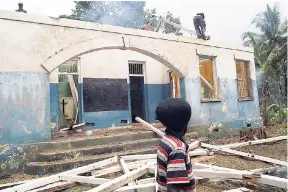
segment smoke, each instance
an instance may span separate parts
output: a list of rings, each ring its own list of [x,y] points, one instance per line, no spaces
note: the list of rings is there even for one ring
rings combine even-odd
[[[97,23],[110,25],[117,26],[135,28],[139,28],[143,25],[144,21],[144,8],[145,4],[144,2],[117,1],[92,1],[90,5],[88,10],[86,10],[85,14],[86,16],[86,20],[93,22],[97,22]]]

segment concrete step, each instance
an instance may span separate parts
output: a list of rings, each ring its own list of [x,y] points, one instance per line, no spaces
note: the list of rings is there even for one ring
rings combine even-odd
[[[82,136],[82,137],[58,141],[58,140],[50,142],[47,142],[39,144],[42,150],[40,151],[45,152],[50,151],[68,150],[78,148],[94,146],[101,145],[110,144],[116,142],[121,142],[138,140],[143,139],[156,138],[158,137],[154,132],[150,131],[143,131],[141,132],[124,132],[112,135],[107,135],[107,136],[103,134],[94,136]]]
[[[127,149],[131,150],[157,146],[160,142],[160,138],[152,138],[150,139],[144,139],[136,140],[121,142],[116,142],[104,145],[100,145],[89,147],[85,147],[73,149],[65,150],[58,150],[51,152],[43,152],[38,155],[38,161],[42,162],[57,161],[65,159],[69,159],[90,155],[97,155],[107,153],[113,153],[121,151],[126,151]]]
[[[116,155],[121,156],[125,155],[142,154],[151,154],[156,153],[156,146],[154,147],[150,147],[144,148],[137,150],[132,150],[122,151],[114,153],[110,153],[98,155],[90,156],[84,156],[76,158],[57,161],[51,162],[35,162],[26,164],[26,168],[25,172],[26,174],[37,175],[43,175],[48,174],[57,173],[72,169],[78,167],[82,166],[110,158]]]

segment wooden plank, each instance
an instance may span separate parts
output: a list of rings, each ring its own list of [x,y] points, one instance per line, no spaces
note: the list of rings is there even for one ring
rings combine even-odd
[[[243,188],[237,188],[239,189],[235,189],[223,191],[224,192],[249,192],[250,190],[251,189]]]
[[[61,174],[54,175],[48,177],[36,179],[20,185],[14,187],[6,190],[8,190],[7,192],[13,191],[22,192],[30,190],[44,186],[55,182],[60,181],[60,175],[63,174],[74,175],[72,174],[77,175],[83,173],[88,172],[92,170],[117,162],[118,158],[116,155],[115,157],[101,161],[91,164],[74,169],[60,173]]]
[[[88,191],[90,192],[110,192],[117,189],[126,184],[140,177],[148,172],[148,168],[152,165],[151,164],[147,164],[149,165],[144,166],[130,172],[110,181],[103,184],[91,190]]]
[[[149,178],[138,180],[137,183],[138,185],[142,184],[155,183],[155,177],[151,178]]]
[[[69,84],[70,86],[71,91],[73,99],[74,107],[75,105],[76,114],[75,119],[75,123],[77,122],[78,110],[78,92],[76,87],[75,84],[73,77],[73,75],[67,75]]]
[[[122,187],[114,191],[117,192],[133,192],[137,191],[146,192],[151,192],[155,191],[155,182],[153,183],[144,184],[138,185],[128,186]]]
[[[173,23],[175,22],[170,21],[165,18],[161,17],[162,20],[167,23],[175,27],[176,28],[180,28],[182,30],[194,35],[196,35],[196,33],[192,30],[186,28],[179,24]]]
[[[55,188],[55,190],[53,190],[53,191],[57,190],[57,191],[62,189],[65,188],[69,188],[73,186],[73,183],[69,182],[55,182],[57,183],[50,184],[43,187],[38,188],[33,190],[29,190],[29,192],[40,192],[47,191],[48,189]],[[51,191],[50,189],[49,191],[51,192]]]
[[[11,187],[18,185],[23,184],[26,182],[33,181],[34,179],[33,180],[29,180],[21,181],[10,183],[1,184],[0,186],[0,190],[3,189]]]
[[[248,173],[234,172],[221,171],[203,170],[194,170],[193,173],[196,177],[214,178],[221,179],[244,179],[244,174],[248,175],[246,174]],[[260,177],[258,178],[256,177],[250,180],[255,182],[264,184],[281,188],[286,189],[287,189],[288,181],[287,179],[276,177],[265,175],[260,175]]]
[[[133,155],[121,156],[122,159],[126,161],[135,160],[144,160],[155,159],[157,158],[157,154],[147,154],[143,155]]]
[[[190,157],[197,156],[208,155],[212,155],[215,153],[213,152],[208,150],[202,149],[197,149],[193,151],[189,151],[189,152]]]
[[[280,137],[275,137],[271,138],[263,139],[255,141],[251,141],[240,143],[236,143],[224,145],[221,145],[221,147],[230,148],[234,148],[248,146],[253,145],[266,143],[279,141],[283,140],[287,140],[287,136],[278,136]]]
[[[121,166],[124,173],[125,174],[131,173],[130,172],[130,168],[129,170],[128,166],[125,161],[121,158],[120,159],[120,166]],[[128,182],[128,186],[135,185],[137,184],[133,181],[132,180],[129,184]]]
[[[275,166],[266,168],[256,169],[250,170],[250,172],[262,174],[264,174],[268,172],[277,170],[278,169],[283,167],[281,166]]]
[[[54,175],[52,176],[46,177],[44,178],[36,179],[30,182],[25,183],[14,187],[12,188],[6,189],[5,192],[23,192],[33,189],[38,188],[42,186],[50,184],[55,182],[60,181],[60,179],[59,175]]]
[[[282,178],[266,175],[262,175],[258,182],[262,182],[260,183],[268,185],[281,188],[286,189],[288,189],[287,187],[288,185],[288,180],[284,178]]]
[[[104,169],[97,170],[91,171],[91,175],[94,177],[98,177],[112,173],[119,172],[121,171],[121,166],[119,165],[115,165],[117,166],[114,166]]]
[[[200,147],[201,144],[200,141],[195,141],[190,144],[189,145],[189,150],[192,150],[197,148]]]
[[[64,174],[65,175],[61,175],[60,177],[62,181],[76,182],[81,183],[91,184],[96,185],[100,185],[109,181],[111,181],[111,179],[99,178],[95,178],[83,176],[79,176]]]
[[[157,134],[162,138],[164,135],[164,133],[150,124],[138,117],[136,117],[135,120],[144,125],[153,131]]]
[[[116,163],[118,161],[118,157],[116,156],[112,158],[111,158],[101,161],[91,164],[85,166],[79,167],[78,168],[63,172],[61,174],[76,175],[91,171],[92,170],[94,170],[101,167],[106,166],[110,164]]]
[[[287,162],[282,161],[270,158],[257,155],[247,153],[230,149],[229,148],[225,148],[208,144],[204,143],[201,143],[201,146],[207,148],[217,150],[224,152],[229,153],[240,156],[251,158],[257,160],[266,162],[274,164],[282,165],[283,166],[287,166]]]

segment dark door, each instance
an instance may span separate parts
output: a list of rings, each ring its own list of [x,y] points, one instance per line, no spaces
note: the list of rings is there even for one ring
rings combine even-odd
[[[139,117],[145,120],[145,114],[144,95],[144,77],[140,76],[130,76],[130,92],[131,106],[132,120],[133,124],[135,121],[135,117]]]

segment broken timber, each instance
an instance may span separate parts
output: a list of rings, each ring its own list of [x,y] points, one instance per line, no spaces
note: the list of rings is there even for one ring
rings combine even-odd
[[[88,191],[90,192],[110,192],[130,182],[147,173],[148,172],[148,168],[153,164],[149,164],[145,166],[144,166],[132,171],[117,178],[103,184],[91,190]]]
[[[235,189],[224,191],[222,192],[249,192],[250,190],[246,188],[237,188],[239,189]]]
[[[284,140],[287,140],[287,136],[278,136],[280,137],[276,137],[264,139],[252,141],[244,142],[240,143],[236,143],[224,145],[221,145],[221,147],[230,148],[234,148],[247,146],[259,144],[273,142]]]
[[[108,192],[112,191],[121,192],[131,192],[138,191],[147,192],[154,191],[157,186],[155,182],[155,178],[142,179],[137,181],[136,179],[148,172],[156,175],[156,154],[148,154],[146,155],[139,155],[121,156],[119,160],[117,156],[109,159],[60,173],[49,177],[31,180],[29,181],[22,181],[26,183],[12,188],[6,189],[7,192],[13,191],[22,192],[31,191],[36,192],[51,189],[63,189],[71,187],[76,183],[84,183],[98,185],[99,186],[89,191]],[[255,174],[256,171],[260,173],[266,169],[246,171],[248,170],[239,170],[198,163],[193,163],[193,171],[196,181],[201,180],[206,182],[210,179],[214,180],[231,179],[250,181],[282,188],[287,190],[287,179],[267,175]],[[201,142],[201,146],[216,151],[221,151],[239,155],[242,156],[248,154],[242,152],[230,149],[227,147],[210,145]],[[111,173],[123,171],[124,175],[114,179],[98,178],[101,176]],[[210,150],[197,149],[193,151],[190,151],[190,156],[194,151],[193,155],[205,152],[203,155],[208,155]],[[271,138],[268,140],[258,140],[252,143],[257,144],[264,142],[271,142],[285,138]],[[262,157],[258,160],[267,160],[271,161],[271,158],[257,156],[255,157]],[[79,174],[87,173],[89,172],[93,176],[80,176]],[[195,161],[210,158],[211,157],[204,157],[196,158]],[[109,167],[106,166],[116,162],[119,164],[117,165]],[[5,184],[6,186],[17,185],[17,183]],[[229,191],[235,191],[235,192],[243,190],[240,188]],[[159,130],[157,131],[160,135],[165,134]],[[236,147],[236,144],[230,144],[230,147]],[[195,147],[199,146],[199,142],[198,144],[194,142]],[[247,145],[248,141],[242,144]],[[149,128],[154,128],[151,124]],[[127,161],[135,161],[133,162],[124,162]],[[123,186],[127,184],[129,186]],[[142,120],[144,122],[148,124],[148,123]]]
[[[216,146],[204,143],[201,143],[201,147],[203,147],[220,151],[233,154],[236,155],[244,157],[252,158],[253,159],[262,161],[274,164],[285,166],[287,166],[287,162],[282,161],[275,159],[270,158],[252,154],[239,151],[234,150],[227,148],[219,146]]]

